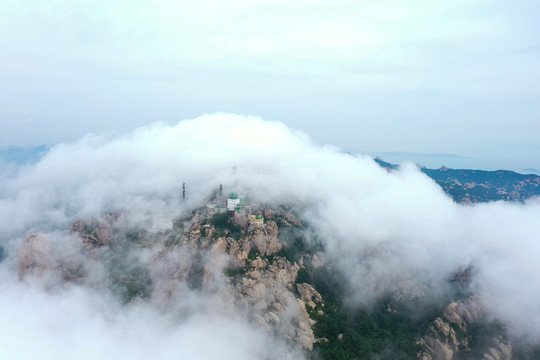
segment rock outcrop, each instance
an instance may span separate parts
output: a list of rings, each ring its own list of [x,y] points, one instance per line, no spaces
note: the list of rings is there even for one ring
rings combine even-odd
[[[43,275],[46,271],[51,270],[55,266],[50,245],[44,234],[33,232],[25,236],[22,243],[17,252],[18,263],[19,267],[19,277],[23,278],[28,275]]]
[[[118,290],[125,304],[148,300],[165,312],[178,307],[178,300],[192,295],[194,291],[204,293],[207,304],[201,305],[220,315],[245,316],[260,328],[283,340],[309,351],[316,345],[319,351],[326,346],[339,346],[356,340],[343,324],[336,326],[343,316],[329,290],[333,285],[320,276],[329,276],[335,259],[327,258],[319,245],[308,246],[300,231],[304,226],[296,216],[283,208],[262,207],[256,211],[265,216],[265,225],[250,226],[246,213],[238,212],[232,214],[220,213],[208,218],[197,211],[188,217],[177,221],[174,229],[151,235],[140,229],[129,232],[117,223],[121,217],[117,215],[106,215],[99,220],[79,220],[70,225],[71,240],[77,243],[70,256],[40,233],[30,233],[23,240],[18,250],[19,274],[22,279],[32,275],[54,274],[57,278],[78,282],[87,275],[85,267],[91,260],[101,274],[105,273],[104,281],[113,293]],[[476,358],[486,360],[512,360],[512,346],[501,329],[496,328],[481,340],[481,345],[474,344],[469,331],[473,325],[488,321],[486,312],[477,296],[470,296],[464,299],[453,301],[431,322],[427,330],[423,321],[421,331],[428,331],[417,342],[423,350],[416,354],[420,360],[454,360],[466,358]],[[429,289],[421,284],[406,291],[395,290],[391,298],[398,303],[409,303],[425,295]],[[460,273],[453,281],[461,294],[466,293],[471,280],[471,272],[467,270]],[[147,251],[143,257],[127,256],[143,247]],[[384,304],[385,313],[399,313],[394,306]],[[82,262],[77,256],[87,257]],[[320,333],[331,328],[331,333]],[[292,234],[291,239],[282,238]],[[313,329],[318,333],[316,340]],[[410,338],[415,339],[417,331]],[[367,321],[371,315],[365,314]]]
[[[313,321],[309,316],[305,306],[314,308],[316,302],[322,302],[322,296],[309,284],[295,284],[300,265],[278,255],[284,244],[279,238],[279,229],[276,219],[280,220],[283,226],[303,227],[300,221],[293,215],[280,210],[266,208],[260,211],[268,219],[262,227],[254,227],[249,225],[248,217],[237,211],[229,222],[240,227],[242,232],[231,235],[232,227],[222,223],[217,226],[196,213],[190,220],[188,225],[175,246],[161,250],[151,263],[151,275],[154,285],[151,298],[165,307],[171,298],[183,290],[184,283],[200,287],[201,291],[233,299],[238,312],[247,312],[251,320],[261,328],[297,344],[306,349],[311,350],[315,339],[312,329]]]
[[[88,221],[82,220],[78,220],[70,225],[70,232],[79,234],[87,248],[91,250],[103,246],[108,246],[110,245],[119,222],[121,215],[120,213],[116,213],[112,214],[105,214],[98,220],[92,220]]]
[[[271,330],[281,335],[285,338],[296,342],[306,349],[312,349],[314,340],[313,332],[311,328],[312,322],[306,310],[306,303],[295,295],[295,285],[297,274],[300,268],[298,264],[293,264],[284,258],[277,258],[270,261],[259,256],[249,263],[247,273],[234,288],[238,301],[252,307],[252,319],[262,328],[269,331]]]
[[[320,303],[322,303],[322,296],[314,289],[312,285],[306,283],[302,283],[300,284],[296,284],[296,288],[301,297],[301,298],[305,303],[313,309],[317,306],[316,305],[315,302]]]
[[[278,228],[277,224],[273,221],[268,221],[264,228],[256,228],[249,236],[250,242],[257,247],[259,253],[263,255],[271,255],[277,252],[281,249],[282,245],[278,241]]]
[[[471,353],[471,346],[467,332],[470,325],[480,321],[485,320],[486,314],[485,310],[478,296],[473,295],[465,299],[452,302],[446,307],[441,317],[436,318],[430,327],[430,333],[419,340],[419,344],[423,344],[425,351],[418,353],[418,359],[423,360],[452,360],[464,357],[459,354],[466,353]],[[486,360],[508,360],[512,359],[512,348],[510,343],[500,333],[482,341],[486,344],[482,349],[475,349],[475,353],[482,352],[481,359]]]

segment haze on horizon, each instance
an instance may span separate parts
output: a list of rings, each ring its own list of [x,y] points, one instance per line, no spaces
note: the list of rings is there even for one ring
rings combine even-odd
[[[513,169],[540,168],[539,120],[540,28],[537,21],[540,5],[537,1],[456,1],[444,4],[417,0],[404,3],[389,1],[329,1],[235,0],[224,2],[205,0],[197,2],[136,0],[107,2],[7,0],[0,3],[0,126],[0,146],[26,146],[72,141],[90,132],[122,133],[160,120],[170,125],[205,113],[226,112],[257,115],[306,132],[317,142],[333,144],[349,151],[376,154],[392,151],[462,155],[461,167],[504,168]]]

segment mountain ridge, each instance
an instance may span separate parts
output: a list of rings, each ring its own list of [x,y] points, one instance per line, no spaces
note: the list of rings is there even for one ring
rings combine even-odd
[[[174,309],[178,296],[187,296],[194,291],[224,302],[228,307],[216,310],[232,316],[244,314],[252,324],[291,346],[291,350],[313,360],[363,358],[438,360],[477,359],[512,359],[512,353],[522,354],[524,359],[533,359],[532,351],[539,351],[512,342],[504,327],[490,319],[480,299],[470,288],[472,274],[470,269],[461,270],[448,284],[452,290],[436,303],[424,300],[432,290],[428,287],[409,289],[401,287],[399,279],[394,279],[397,286],[369,306],[350,304],[346,298],[346,286],[335,259],[326,258],[323,244],[309,237],[309,225],[289,208],[259,205],[232,212],[215,212],[204,206],[176,220],[172,229],[152,233],[143,228],[134,229],[128,228],[121,213],[103,215],[101,219],[75,221],[69,228],[69,234],[79,239],[80,257],[65,259],[43,233],[30,233],[24,239],[17,253],[20,278],[37,277],[49,281],[52,274],[61,278],[62,284],[92,285],[90,266],[100,265],[105,271],[105,283],[126,307],[142,303],[157,304],[164,312]],[[139,258],[133,254],[141,249],[153,250],[151,259]],[[264,224],[254,224],[251,216],[264,216]],[[426,307],[417,309],[420,302]]]
[[[522,174],[509,170],[497,170],[493,171],[466,169],[453,169],[443,166],[438,169],[430,169],[420,166],[421,171],[436,182],[453,200],[459,203],[476,203],[503,200],[508,201],[523,201],[540,195],[540,176],[533,174]],[[375,160],[380,166],[390,170],[396,170],[398,165],[389,163],[377,157]]]

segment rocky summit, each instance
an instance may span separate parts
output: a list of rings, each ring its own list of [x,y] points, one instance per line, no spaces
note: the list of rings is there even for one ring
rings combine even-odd
[[[147,302],[167,313],[175,307],[178,299],[194,291],[204,293],[211,303],[220,304],[213,310],[228,316],[242,316],[257,327],[303,353],[306,359],[343,359],[360,358],[440,360],[475,359],[498,360],[518,358],[533,359],[538,349],[523,343],[513,344],[503,324],[488,316],[480,298],[470,289],[471,271],[467,268],[448,281],[452,290],[445,297],[434,302],[425,301],[430,290],[426,287],[411,293],[402,288],[386,294],[370,305],[355,305],[346,300],[347,286],[341,279],[343,272],[335,263],[340,259],[328,259],[324,252],[324,246],[310,235],[309,225],[300,220],[292,208],[282,207],[254,206],[228,211],[216,211],[203,207],[175,220],[171,229],[156,232],[140,227],[130,227],[121,213],[105,214],[99,219],[83,219],[73,222],[65,234],[75,242],[72,251],[60,251],[41,233],[29,233],[18,249],[19,276],[23,279],[36,275],[50,285],[59,280],[64,285],[71,283],[101,286],[94,282],[96,268],[106,274],[106,285],[125,307]]]

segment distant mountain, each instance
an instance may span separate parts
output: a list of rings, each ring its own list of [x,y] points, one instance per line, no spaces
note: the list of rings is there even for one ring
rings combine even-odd
[[[18,165],[22,165],[34,163],[38,161],[51,147],[48,145],[41,145],[34,147],[18,147],[12,146],[4,147],[0,147],[0,163],[10,163]]]
[[[526,168],[522,170],[522,172],[529,173],[533,174],[540,175],[540,169],[530,168]]]
[[[456,154],[444,153],[416,153],[400,151],[391,151],[389,152],[384,152],[379,154],[385,157],[388,156],[404,157],[409,158],[435,158],[442,159],[440,158],[453,159],[472,159],[469,157]]]
[[[523,201],[531,197],[540,195],[540,176],[533,174],[524,175],[511,171],[503,170],[491,171],[460,169],[450,169],[444,166],[439,169],[435,169],[421,168],[421,171],[434,180],[457,202],[464,203],[475,203],[501,200],[514,201]],[[383,167],[390,169],[396,169],[397,165],[386,162],[379,158],[374,160]]]
[[[375,162],[377,162],[381,167],[389,169],[394,170],[398,168],[398,165],[394,164],[392,164],[383,160],[379,157],[378,156],[375,158]]]

